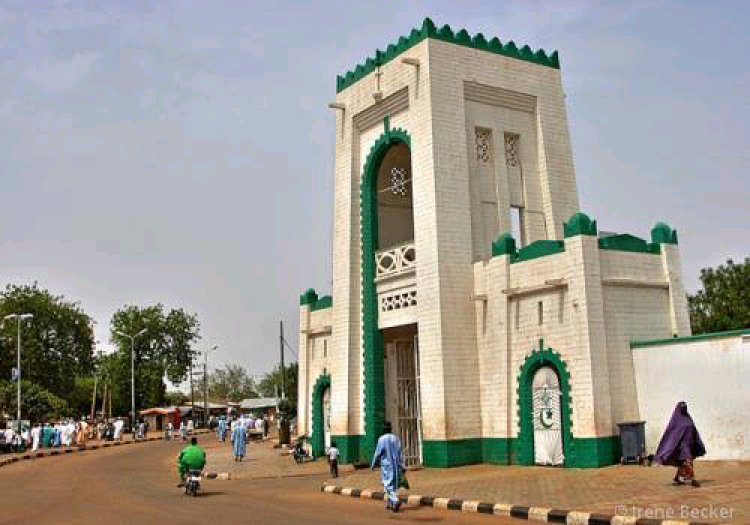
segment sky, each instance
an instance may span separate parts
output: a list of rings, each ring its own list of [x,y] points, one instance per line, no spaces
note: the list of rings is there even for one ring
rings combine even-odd
[[[589,1],[379,2],[52,2],[0,1],[0,174],[3,190],[0,211],[0,284],[34,282],[79,303],[95,320],[100,348],[108,350],[111,315],[125,304],[183,307],[199,316],[203,338],[196,349],[220,346],[211,356],[211,367],[235,362],[260,375],[278,362],[278,321],[283,318],[289,343],[296,349],[299,294],[308,287],[330,292],[335,115],[326,105],[335,98],[335,77],[407,33],[428,15],[435,23],[559,52],[581,207],[606,231],[628,232],[648,239],[650,228],[660,219],[678,229],[687,289],[697,290],[700,269],[749,256],[750,167],[750,39],[748,2]]]

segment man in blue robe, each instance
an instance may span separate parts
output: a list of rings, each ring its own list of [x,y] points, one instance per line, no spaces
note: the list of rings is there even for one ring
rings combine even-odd
[[[227,423],[225,417],[221,416],[218,422],[217,433],[219,441],[224,442],[226,437],[227,427]]]
[[[402,446],[399,438],[392,433],[392,428],[390,422],[385,422],[384,427],[384,433],[378,440],[375,452],[372,459],[371,466],[372,471],[379,463],[381,470],[381,478],[386,496],[386,508],[390,509],[394,512],[398,512],[401,503],[397,495],[397,491],[399,486],[399,480],[401,473],[405,471],[405,466],[402,451]]]
[[[231,438],[233,445],[233,453],[236,461],[242,461],[245,455],[246,451],[246,430],[244,425],[238,424],[235,428],[232,433]]]

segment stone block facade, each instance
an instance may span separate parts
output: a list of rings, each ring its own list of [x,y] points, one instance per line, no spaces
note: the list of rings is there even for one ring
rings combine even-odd
[[[566,466],[599,466],[617,459],[616,422],[639,416],[628,344],[631,337],[665,337],[690,333],[675,234],[667,225],[656,225],[650,242],[628,235],[600,237],[594,223],[580,210],[558,58],[546,53],[434,26],[428,19],[421,27],[337,81],[336,138],[332,302],[320,299],[311,289],[300,298],[300,331],[299,429],[320,443],[315,427],[322,388],[330,388],[330,431],[347,462],[367,461],[386,418],[386,376],[394,373],[390,343],[403,339],[408,327],[414,333],[414,363],[400,362],[411,375],[388,380],[402,385],[418,404],[416,428],[420,463],[439,467],[478,462],[534,463],[531,381],[539,367],[552,367],[559,383],[562,453]],[[414,238],[399,246],[389,244],[391,230],[407,219]]]

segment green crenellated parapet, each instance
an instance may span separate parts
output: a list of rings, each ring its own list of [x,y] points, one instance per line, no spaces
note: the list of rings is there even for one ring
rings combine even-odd
[[[412,30],[409,35],[400,37],[396,43],[388,45],[384,51],[379,49],[375,51],[374,55],[344,74],[337,76],[336,85],[336,93],[340,92],[352,85],[424,40],[430,38],[480,50],[560,70],[559,56],[557,50],[549,54],[542,49],[535,51],[526,45],[519,48],[512,40],[504,43],[497,38],[488,39],[480,33],[472,37],[465,29],[454,31],[449,25],[445,25],[438,30],[431,19],[425,18],[421,26]]]
[[[580,211],[572,216],[568,221],[564,223],[564,237],[567,238],[579,235],[597,236],[597,223],[584,213]]]
[[[510,255],[512,259],[517,253],[516,246],[516,242],[510,233],[505,233],[492,243],[492,256]]]
[[[300,295],[300,306],[311,305],[318,301],[318,296],[316,292],[313,288],[308,288],[304,293]]]
[[[677,231],[672,229],[669,225],[663,222],[659,222],[651,229],[651,239],[653,244],[671,244],[678,245]]]

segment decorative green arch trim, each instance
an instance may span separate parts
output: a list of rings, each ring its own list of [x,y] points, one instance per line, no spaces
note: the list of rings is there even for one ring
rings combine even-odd
[[[385,51],[376,50],[374,57],[370,57],[353,69],[342,75],[337,76],[336,83],[336,93],[340,92],[354,84],[383,65],[389,62],[427,38],[431,38],[442,41],[476,49],[549,67],[556,69],[560,68],[558,52],[554,51],[549,55],[542,49],[534,51],[527,45],[519,49],[513,41],[503,43],[496,37],[488,41],[482,34],[478,33],[473,37],[464,29],[454,32],[448,24],[438,30],[431,19],[425,18],[420,28],[412,30],[409,35],[400,37],[397,43],[389,45]]]
[[[411,147],[411,138],[405,130],[386,126],[383,134],[376,140],[369,153],[364,166],[360,190],[361,251],[363,332],[364,374],[364,412],[365,434],[360,451],[361,457],[370,458],[374,452],[378,436],[382,431],[385,419],[384,354],[382,335],[378,327],[378,319],[377,296],[375,282],[375,253],[378,248],[377,185],[377,175],[383,158],[387,150],[394,145],[401,143]]]
[[[558,353],[549,348],[545,349],[543,339],[539,339],[539,350],[534,350],[526,359],[520,370],[517,387],[519,432],[518,437],[514,441],[514,463],[525,465],[534,465],[534,437],[532,415],[532,384],[534,373],[543,366],[551,366],[556,372],[559,380],[561,392],[561,414],[564,463],[566,467],[575,465],[575,455],[572,431],[572,410],[570,392],[570,375],[566,364]]]
[[[312,433],[310,437],[312,448],[312,452],[314,456],[322,456],[325,452],[325,442],[322,397],[326,388],[330,388],[331,384],[331,378],[329,374],[324,371],[318,378],[312,390]]]
[[[569,221],[564,223],[564,237],[566,238],[581,235],[597,236],[597,225],[596,221],[591,219],[584,213],[579,211],[572,216]]]
[[[620,234],[611,236],[599,238],[598,243],[599,248],[603,250],[614,250],[641,253],[660,254],[660,244],[647,243],[644,239],[628,234]]]

